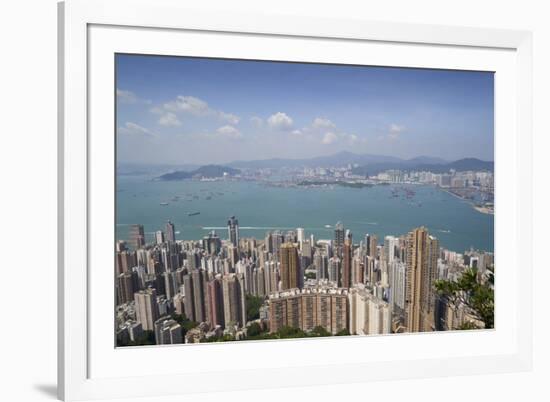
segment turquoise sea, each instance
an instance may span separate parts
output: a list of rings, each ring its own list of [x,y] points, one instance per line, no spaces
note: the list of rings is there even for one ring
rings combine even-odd
[[[306,237],[313,233],[317,239],[329,239],[333,237],[334,224],[340,220],[352,232],[355,243],[359,243],[366,233],[375,234],[380,239],[387,235],[399,236],[418,226],[426,226],[433,235],[440,239],[442,247],[462,253],[471,247],[493,252],[494,242],[494,216],[478,212],[467,202],[431,186],[409,185],[376,186],[368,188],[286,188],[269,186],[256,182],[222,181],[204,182],[187,180],[171,182],[155,181],[143,176],[118,176],[117,181],[116,206],[116,239],[127,239],[129,224],[139,223],[144,225],[147,240],[151,241],[156,230],[163,230],[167,219],[175,224],[178,239],[200,239],[214,228],[221,238],[227,238],[226,224],[228,217],[234,215],[239,219],[241,237],[264,238],[266,231],[278,229],[284,231],[303,227],[306,231]],[[415,193],[413,197],[407,198],[404,189],[412,189]],[[201,213],[193,216],[187,214],[196,212]]]

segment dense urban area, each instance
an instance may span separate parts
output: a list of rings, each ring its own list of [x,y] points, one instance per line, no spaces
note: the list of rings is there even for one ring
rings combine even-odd
[[[222,235],[212,231],[201,239],[179,241],[174,223],[167,221],[164,230],[155,232],[153,241],[147,241],[143,224],[130,225],[128,240],[117,240],[116,248],[116,346],[154,345],[348,335],[363,335],[493,328],[494,254],[481,250],[446,250],[426,227],[411,228],[409,232],[378,238],[376,234],[351,233],[342,221],[335,224],[332,238],[326,239],[316,238],[300,227],[287,231],[267,231],[264,238],[240,237],[238,216],[227,220],[227,232]],[[468,201],[481,213],[493,213],[493,173],[485,170],[432,172],[389,169],[369,174],[350,166],[338,168],[307,168],[286,170],[282,179],[268,169],[223,172],[219,174],[185,176],[177,179],[220,180],[232,179],[265,181],[269,186],[368,186],[401,183],[430,184]],[[397,197],[413,197],[405,187],[403,195],[396,186],[391,195]],[[172,173],[165,180],[175,179]]]

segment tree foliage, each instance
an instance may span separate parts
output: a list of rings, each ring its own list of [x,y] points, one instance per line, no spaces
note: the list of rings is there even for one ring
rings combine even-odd
[[[151,345],[155,345],[155,337],[154,332],[149,330],[145,330],[145,331],[133,341],[127,339],[117,338],[117,346],[136,346]]]
[[[434,285],[437,294],[447,298],[451,304],[457,307],[464,304],[468,313],[478,320],[484,323],[485,328],[494,328],[494,272],[489,270],[487,280],[480,280],[477,269],[471,268],[464,271],[456,281],[444,280],[437,280]],[[464,329],[472,329],[472,323],[468,323],[469,327]]]
[[[247,293],[246,298],[246,311],[247,321],[251,321],[259,318],[259,310],[262,305],[264,301],[264,298],[260,296],[255,296]]]
[[[314,272],[306,272],[304,276],[305,276],[306,279],[316,279],[316,273]]]
[[[197,327],[199,323],[190,320],[183,314],[172,313],[171,318],[175,320],[182,328],[183,337],[190,329]]]

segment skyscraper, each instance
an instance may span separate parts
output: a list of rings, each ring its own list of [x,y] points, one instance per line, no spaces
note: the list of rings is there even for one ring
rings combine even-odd
[[[234,217],[236,216],[231,216],[228,221],[227,225],[228,229],[228,238],[233,245],[237,247],[239,243],[239,225],[238,220]]]
[[[372,297],[368,301],[368,334],[387,334],[391,332],[391,306],[386,302],[377,298]]]
[[[328,275],[328,256],[322,250],[316,249],[313,259],[313,262],[316,269],[316,278],[318,281],[322,279],[326,279]]]
[[[221,279],[217,277],[211,280],[207,284],[208,310],[208,320],[213,328],[219,324],[222,328],[225,327],[223,299],[223,292]]]
[[[427,241],[428,274],[424,277],[424,287],[426,290],[423,295],[422,304],[422,316],[423,326],[422,331],[432,331],[435,327],[435,294],[433,286],[438,274],[438,261],[440,250],[439,240],[429,234]]]
[[[152,288],[149,288],[145,290],[141,290],[134,294],[136,317],[137,321],[141,323],[144,330],[154,330],[154,324],[159,316],[158,306],[156,301],[157,297],[156,290]]]
[[[210,255],[214,255],[218,254],[221,248],[221,241],[215,231],[211,231],[207,236],[203,237],[202,244],[203,242],[203,247]]]
[[[174,224],[170,221],[169,220],[166,224],[165,233],[166,231],[166,241],[169,242],[173,243],[176,241],[175,236],[175,228]]]
[[[117,278],[116,285],[117,303],[121,304],[129,302],[134,299],[134,294],[138,287],[137,277],[137,273],[129,271],[120,274]]]
[[[305,240],[305,232],[304,228],[297,228],[296,230],[297,236],[297,240],[301,247],[302,242]]]
[[[353,251],[352,242],[352,237],[351,232],[347,229],[342,251],[343,256],[342,279],[342,287],[347,288],[351,287],[351,280],[352,258],[352,249]]]
[[[279,254],[280,248],[284,241],[284,237],[282,233],[279,230],[275,231],[271,234],[272,251],[275,256],[278,261],[279,259]]]
[[[300,267],[297,248],[295,247],[293,243],[285,243],[281,245],[280,252],[281,255],[280,262],[282,290],[301,287],[300,273]]]
[[[206,313],[207,315],[205,300],[206,302],[205,293],[205,276],[206,272],[202,270],[196,269],[191,272],[191,275],[193,283],[193,291],[195,315],[195,321],[200,323],[206,321]]]
[[[157,345],[171,344],[176,344],[183,343],[183,334],[182,327],[176,321],[166,316],[155,321],[154,325],[155,337],[155,341]]]
[[[193,292],[193,283],[192,276],[189,274],[183,276],[184,305],[184,309],[185,315],[188,319],[192,321],[196,321],[195,316],[194,299],[195,300]]]
[[[337,222],[335,226],[334,237],[334,243],[335,253],[339,255],[340,250],[344,243],[345,237],[344,225],[340,222]]]
[[[331,257],[328,261],[328,279],[330,282],[334,282],[338,287],[341,282],[340,277],[341,264],[341,260],[337,257]]]
[[[246,324],[246,305],[243,280],[241,276],[236,274],[224,275],[222,279],[223,303],[224,316],[225,326],[234,325],[241,327]]]
[[[393,236],[386,236],[384,239],[384,252],[386,259],[387,263],[390,264],[394,261],[396,255],[396,251],[398,247],[399,243],[399,239]]]
[[[164,232],[163,232],[159,230],[155,232],[155,239],[157,244],[162,244],[166,241],[165,240]]]
[[[130,245],[136,250],[144,246],[145,244],[144,228],[143,225],[136,224],[132,224],[134,225],[131,225],[129,231]]]
[[[368,255],[375,259],[376,259],[378,255],[378,251],[377,247],[378,245],[377,236],[375,235],[370,235],[369,237],[368,250]]]
[[[403,262],[399,261],[394,261],[389,265],[391,282],[390,280],[390,300],[392,303],[392,310],[396,311],[403,311],[405,308],[406,274],[406,266]]]
[[[425,331],[430,330],[433,324],[433,311],[434,293],[432,288],[436,273],[437,267],[437,259],[439,252],[439,242],[433,237],[429,236],[427,229],[423,227],[412,230],[407,236],[406,245],[406,290],[405,294],[406,308],[406,324],[408,331],[413,332]]]

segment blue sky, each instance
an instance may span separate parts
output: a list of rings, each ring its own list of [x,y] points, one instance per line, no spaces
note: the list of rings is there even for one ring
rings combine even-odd
[[[129,55],[117,55],[117,143],[118,160],[122,162],[185,164],[223,163],[238,160],[277,158],[304,158],[330,154],[345,150],[360,153],[380,154],[408,158],[424,155],[453,160],[465,157],[493,160],[493,133],[494,98],[493,73],[354,66]]]

